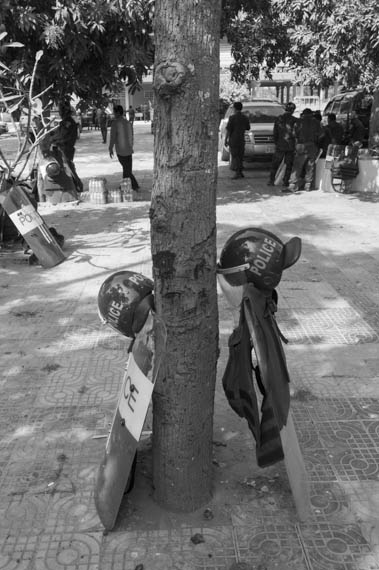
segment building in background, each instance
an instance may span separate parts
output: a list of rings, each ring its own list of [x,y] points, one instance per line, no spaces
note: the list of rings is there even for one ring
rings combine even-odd
[[[308,106],[314,110],[323,110],[329,98],[337,94],[337,88],[333,87],[328,90],[312,87],[304,84],[296,72],[284,63],[280,63],[272,73],[269,79],[264,66],[262,66],[259,80],[251,80],[249,87],[252,98],[276,99],[282,103],[295,100],[297,107],[297,114],[304,108]],[[143,120],[148,121],[153,119],[154,96],[153,91],[153,81],[152,72],[143,78],[142,89],[136,91],[132,94],[127,87],[121,92],[115,102],[122,105],[127,110],[131,104],[136,111],[135,120]],[[220,42],[220,73],[227,73],[234,61],[231,51],[231,45],[223,38]]]

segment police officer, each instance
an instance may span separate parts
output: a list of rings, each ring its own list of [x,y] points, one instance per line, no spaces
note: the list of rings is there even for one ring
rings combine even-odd
[[[295,152],[295,133],[294,129],[297,119],[293,116],[296,106],[293,102],[288,102],[285,107],[285,112],[275,120],[273,133],[275,146],[275,150],[272,161],[269,180],[267,184],[272,187],[275,182],[275,177],[278,169],[284,158],[285,170],[283,180],[283,186],[288,187],[293,165]]]
[[[241,102],[236,102],[233,104],[234,110],[234,114],[230,116],[226,128],[225,146],[229,146],[232,159],[232,167],[235,171],[234,179],[243,178],[243,162],[245,147],[245,131],[250,130],[250,122],[247,116],[242,113],[243,106]]]
[[[305,182],[304,190],[308,191],[312,190],[312,186],[314,178],[316,162],[319,152],[321,137],[322,139],[323,130],[319,120],[314,117],[311,108],[304,109],[300,118],[295,125],[296,149],[292,173],[290,179],[289,188],[283,188],[282,192],[295,192],[301,189],[303,174]]]

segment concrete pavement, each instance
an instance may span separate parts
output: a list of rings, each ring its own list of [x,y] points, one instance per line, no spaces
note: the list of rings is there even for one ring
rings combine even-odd
[[[123,268],[151,275],[148,210],[152,178],[152,137],[147,123],[136,124],[135,174],[142,188],[141,200],[133,203],[40,205],[43,217],[66,236],[67,261],[49,271],[28,264],[21,251],[0,249],[1,340],[0,381],[2,389],[0,425],[0,569],[8,570],[224,570],[294,570],[379,570],[379,291],[379,236],[377,195],[341,195],[316,192],[287,195],[266,186],[267,169],[248,166],[245,179],[232,181],[228,166],[220,162],[217,204],[218,249],[234,231],[246,226],[262,226],[286,240],[295,235],[302,237],[303,251],[299,262],[284,273],[279,289],[278,323],[290,343],[285,347],[292,384],[292,411],[310,483],[312,515],[307,524],[298,522],[283,464],[262,471],[255,464],[254,443],[244,420],[239,419],[229,407],[222,390],[221,379],[227,357],[227,340],[232,328],[231,312],[219,294],[221,349],[215,408],[214,497],[208,506],[214,518],[205,517],[204,509],[186,516],[164,512],[151,500],[151,473],[148,434],[142,441],[136,489],[125,500],[114,532],[104,534],[93,503],[94,480],[118,393],[126,354],[125,341],[98,322],[96,298],[99,286],[109,274]],[[92,176],[105,176],[110,187],[119,183],[121,168],[117,161],[111,161],[98,131],[84,132],[78,145],[76,166],[86,185]],[[195,545],[190,539],[198,532],[205,541]]]

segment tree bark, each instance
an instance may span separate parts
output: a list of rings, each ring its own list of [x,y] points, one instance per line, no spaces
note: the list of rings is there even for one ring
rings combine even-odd
[[[372,106],[370,119],[369,136],[369,141],[368,145],[369,149],[375,150],[377,153],[379,150],[379,90],[376,90],[374,93]]]
[[[219,74],[219,28],[221,9],[221,0],[157,0],[155,7],[155,36],[156,50],[154,72],[155,107],[154,178],[151,211],[151,236],[156,309],[167,325],[167,349],[153,398],[153,479],[156,501],[169,510],[188,512],[201,507],[211,498],[212,476],[212,448],[214,397],[218,351],[218,318],[216,276],[216,203]]]

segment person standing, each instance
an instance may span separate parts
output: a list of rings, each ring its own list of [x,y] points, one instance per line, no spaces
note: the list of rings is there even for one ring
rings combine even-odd
[[[294,129],[297,119],[293,116],[296,106],[293,102],[288,102],[285,107],[285,112],[276,119],[274,123],[273,135],[275,146],[275,151],[272,160],[269,180],[267,184],[270,186],[274,186],[277,170],[284,159],[285,169],[283,180],[284,189],[288,187],[295,155],[295,131]]]
[[[344,137],[344,130],[341,124],[337,122],[335,113],[329,113],[327,119],[327,126],[325,130],[328,134],[330,138],[330,144],[337,145],[342,145]]]
[[[329,145],[343,145],[344,139],[344,130],[342,125],[337,122],[335,113],[329,113],[327,116],[327,124],[323,132],[320,142],[320,146],[322,149],[321,159],[326,157]]]
[[[129,123],[130,121],[131,125],[133,125],[135,118],[135,111],[131,104],[128,110]]]
[[[104,108],[101,108],[100,111],[98,118],[99,122],[99,125],[104,145],[106,143],[107,139],[107,126],[108,118]]]
[[[114,108],[114,119],[111,124],[110,134],[109,153],[110,157],[113,158],[113,149],[115,148],[117,156],[123,170],[123,178],[130,178],[133,191],[134,190],[138,190],[139,186],[137,181],[132,172],[133,137],[133,129],[131,124],[124,116],[124,108],[120,105],[116,105]]]
[[[357,142],[361,143],[363,145],[366,133],[366,130],[363,124],[354,111],[351,116],[348,134],[348,145],[352,145]]]
[[[97,128],[97,109],[95,108],[93,108],[92,113],[92,125],[96,131]]]
[[[236,172],[233,178],[234,179],[244,178],[243,169],[243,162],[245,147],[245,131],[250,130],[250,122],[247,116],[242,113],[243,106],[241,102],[236,102],[233,104],[234,110],[234,114],[230,116],[226,128],[225,146],[229,146],[232,159],[232,168]]]
[[[69,102],[62,102],[59,106],[59,112],[61,119],[58,128],[51,133],[50,142],[58,147],[65,156],[68,165],[71,171],[76,188],[78,192],[83,192],[83,184],[77,173],[75,165],[73,161],[75,153],[75,144],[78,137],[78,131],[77,124],[72,117],[72,110]]]
[[[314,178],[316,162],[319,154],[319,146],[323,131],[320,121],[314,117],[311,108],[304,109],[300,118],[295,125],[296,149],[292,173],[290,179],[289,188],[283,188],[282,192],[295,192],[301,189],[301,185],[303,177],[305,181],[304,190],[308,191],[312,190],[312,186]]]

